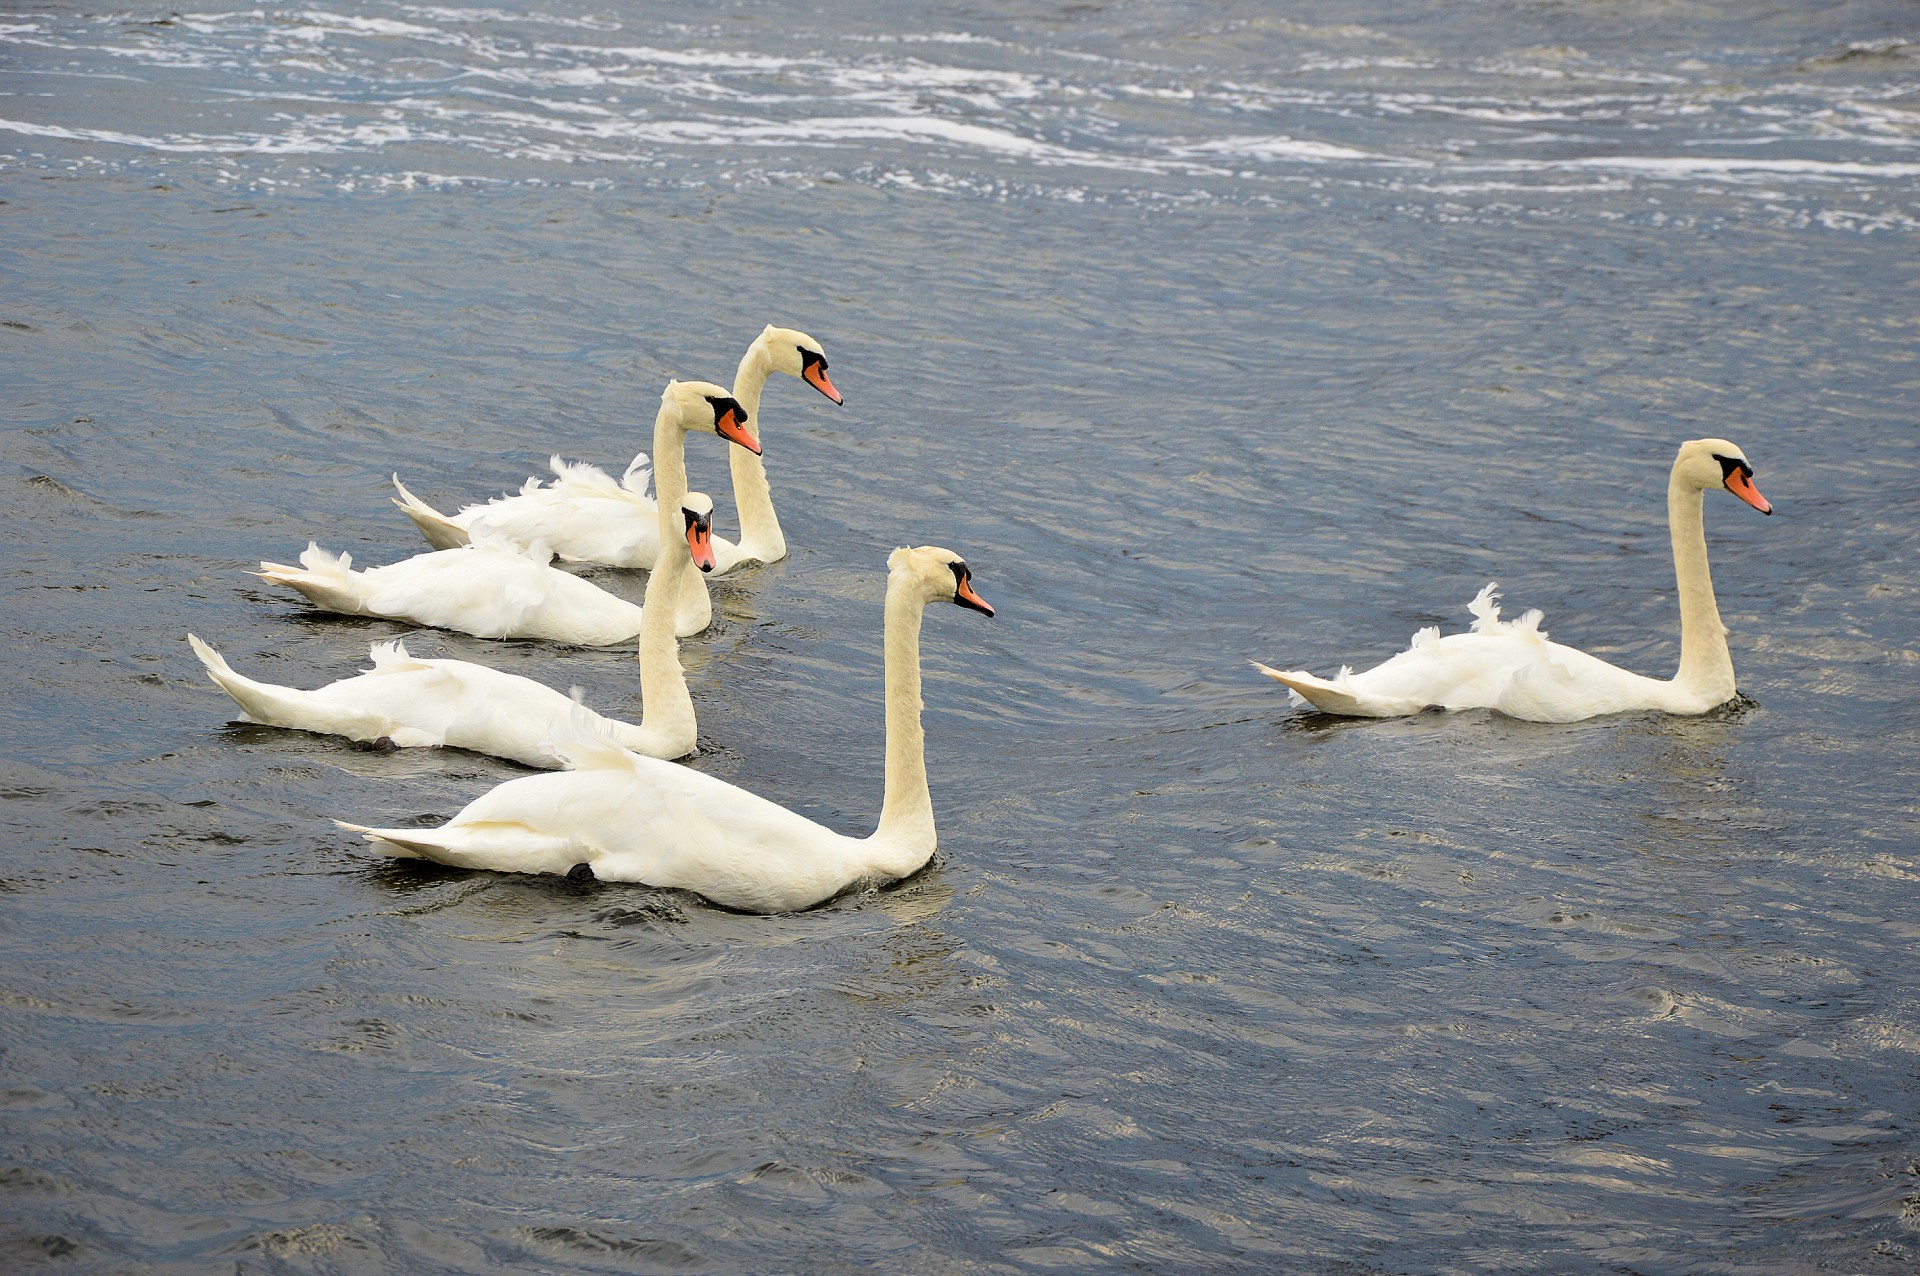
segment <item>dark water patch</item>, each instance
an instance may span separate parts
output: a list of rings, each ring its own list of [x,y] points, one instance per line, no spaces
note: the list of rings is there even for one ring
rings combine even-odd
[[[674,1240],[654,1237],[632,1237],[571,1226],[534,1226],[520,1229],[516,1237],[533,1252],[563,1261],[583,1259],[617,1262],[622,1271],[656,1272],[680,1272],[714,1270],[714,1265],[696,1249]]]

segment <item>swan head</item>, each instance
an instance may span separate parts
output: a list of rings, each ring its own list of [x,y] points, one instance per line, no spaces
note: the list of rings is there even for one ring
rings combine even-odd
[[[1673,471],[1690,485],[1702,491],[1720,486],[1764,514],[1772,514],[1772,507],[1753,484],[1753,469],[1741,448],[1724,439],[1709,438],[1688,441],[1680,447]]]
[[[672,380],[662,393],[661,414],[686,432],[700,431],[711,432],[758,455],[761,451],[758,441],[745,429],[749,414],[727,389],[709,382]]]
[[[768,324],[755,342],[763,349],[772,369],[802,379],[837,405],[844,400],[827,375],[827,360],[819,343],[805,332]]]
[[[924,602],[949,601],[991,617],[996,611],[973,588],[970,568],[962,557],[950,550],[934,546],[896,548],[889,558],[890,588],[900,586],[914,589]]]
[[[685,536],[693,562],[704,574],[715,570],[716,560],[712,542],[711,523],[713,504],[709,495],[689,491],[680,503],[685,527]]]

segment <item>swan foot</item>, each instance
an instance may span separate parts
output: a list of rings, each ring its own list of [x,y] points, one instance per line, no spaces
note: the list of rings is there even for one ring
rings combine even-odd
[[[384,735],[372,741],[366,746],[372,751],[382,753],[398,751],[401,746],[394,741],[391,736]]]
[[[565,876],[570,883],[581,884],[591,882],[596,880],[591,864],[586,862],[582,862],[573,866]]]

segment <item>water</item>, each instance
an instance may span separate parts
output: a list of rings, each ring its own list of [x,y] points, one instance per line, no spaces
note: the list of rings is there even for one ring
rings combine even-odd
[[[17,4],[0,23],[0,385],[5,403],[0,901],[0,1266],[78,1271],[1906,1271],[1918,1254],[1915,662],[1920,39],[1910,6],[1621,5],[637,6],[557,0],[483,8],[343,1],[236,9]],[[857,833],[880,801],[879,605],[887,550],[912,540],[962,551],[1000,616],[929,615],[926,717],[942,854],[914,880],[791,917],[741,917],[668,892],[423,870],[376,861],[327,822],[444,816],[518,768],[464,753],[369,754],[333,740],[236,725],[184,645],[192,629],[249,672],[308,686],[346,673],[401,625],[320,616],[244,574],[313,540],[376,564],[421,548],[386,496],[389,473],[449,506],[515,486],[554,450],[619,469],[644,437],[667,375],[721,379],[766,321],[819,337],[846,407],[778,379],[763,418],[791,559],[716,583],[717,627],[683,648],[703,731],[698,765]],[[1699,720],[1640,715],[1545,727],[1474,713],[1355,724],[1298,713],[1245,663],[1372,664],[1495,579],[1559,639],[1659,675],[1679,654],[1661,490],[1677,442],[1704,434],[1741,444],[1777,517],[1710,495],[1707,532],[1743,699]],[[411,645],[579,685],[604,712],[638,712],[632,656],[419,633]],[[731,524],[720,445],[693,441],[689,467]]]

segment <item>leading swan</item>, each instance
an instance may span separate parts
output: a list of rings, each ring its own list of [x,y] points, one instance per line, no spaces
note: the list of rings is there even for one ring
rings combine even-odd
[[[483,525],[517,545],[543,542],[564,560],[642,569],[652,568],[661,543],[655,533],[655,501],[646,494],[650,460],[645,452],[636,456],[619,482],[596,467],[551,457],[552,483],[529,477],[519,493],[468,506],[448,517],[426,504],[394,477],[395,503],[437,549],[466,545],[476,526]],[[761,399],[768,377],[775,371],[800,378],[838,406],[844,400],[827,375],[827,361],[819,342],[799,330],[768,325],[749,347],[737,367],[732,393],[752,422],[746,431],[759,441]],[[774,506],[763,460],[756,451],[729,449],[730,470],[742,529],[738,544],[715,536],[716,575],[724,575],[748,561],[777,562],[788,552]]]
[[[370,828],[341,822],[390,857],[424,858],[465,868],[592,877],[688,890],[724,907],[750,912],[781,912],[812,907],[862,882],[899,880],[924,866],[937,848],[934,815],[925,768],[919,640],[923,611],[929,602],[950,601],[991,616],[994,610],[974,591],[968,565],[949,549],[901,548],[891,554],[885,608],[886,732],[885,795],[876,832],[864,839],[849,837],[710,775],[631,754],[583,731],[570,745],[571,771],[512,780],[481,796],[439,829]]]
[[[1698,715],[1733,698],[1736,688],[1733,668],[1711,582],[1703,526],[1703,495],[1710,488],[1723,488],[1765,515],[1773,508],[1752,483],[1752,467],[1738,446],[1719,438],[1684,442],[1673,465],[1668,486],[1668,511],[1681,615],[1681,661],[1674,679],[1660,680],[1629,672],[1579,650],[1550,641],[1538,627],[1543,614],[1533,610],[1513,621],[1500,621],[1492,583],[1469,606],[1476,619],[1470,632],[1441,637],[1435,627],[1417,632],[1410,649],[1359,675],[1344,667],[1331,681],[1300,670],[1282,672],[1254,662],[1260,671],[1289,688],[1296,700],[1326,713],[1367,717],[1402,716],[1435,706],[1447,709],[1492,708],[1519,719],[1566,723],[1604,714],[1643,709]]]
[[[532,679],[463,660],[414,658],[399,641],[377,644],[371,650],[373,669],[311,691],[255,681],[236,673],[216,650],[191,633],[187,638],[211,679],[240,706],[243,721],[402,747],[452,747],[466,749],[545,769],[565,767],[567,759],[554,740],[566,737],[576,715],[622,747],[654,758],[675,759],[695,751],[697,725],[671,622],[674,599],[694,570],[711,571],[710,498],[693,492],[680,503],[685,539],[676,538],[649,580],[638,651],[643,705],[643,721],[637,726],[591,713],[569,696]]]

